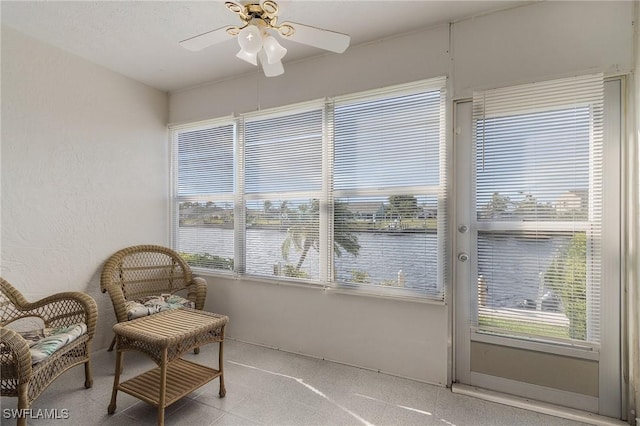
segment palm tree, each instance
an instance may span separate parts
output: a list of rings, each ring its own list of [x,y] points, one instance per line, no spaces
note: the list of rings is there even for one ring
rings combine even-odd
[[[311,247],[319,252],[319,200],[315,199],[311,201],[311,207],[302,209],[299,217],[295,219],[295,223],[287,229],[287,236],[283,242],[281,248],[281,252],[284,259],[288,260],[289,250],[293,247],[301,253],[295,268],[299,272]],[[360,246],[356,235],[350,232],[348,225],[353,219],[353,215],[348,209],[345,203],[334,202],[334,251],[337,256],[343,255],[341,249],[357,257]]]

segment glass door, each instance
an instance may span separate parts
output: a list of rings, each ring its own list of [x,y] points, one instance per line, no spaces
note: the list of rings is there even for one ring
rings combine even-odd
[[[475,93],[474,100],[456,103],[454,150],[456,173],[455,251],[457,258],[454,272],[455,300],[455,356],[454,382],[466,384],[616,417],[621,416],[620,351],[620,124],[621,80],[603,81],[602,76],[592,75]]]

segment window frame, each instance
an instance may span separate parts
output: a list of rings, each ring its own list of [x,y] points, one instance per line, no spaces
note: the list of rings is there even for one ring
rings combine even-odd
[[[237,276],[255,280],[261,280],[281,282],[312,286],[326,287],[321,270],[318,279],[306,278],[297,278],[278,275],[273,277],[247,272],[247,247],[245,207],[248,201],[264,199],[277,199],[283,201],[296,200],[301,198],[308,198],[312,199],[316,196],[322,200],[325,196],[324,186],[326,185],[324,155],[328,141],[325,129],[325,117],[326,111],[325,100],[314,100],[261,111],[257,111],[240,115],[237,121],[241,126],[242,139],[237,139],[238,151],[242,153],[235,159],[238,171],[237,182],[242,182],[242,186],[238,188],[238,198],[242,200],[241,227],[235,230],[235,234],[240,240],[243,250],[241,254],[240,271],[237,271]],[[316,110],[322,111],[321,125],[322,135],[322,143],[321,150],[323,161],[321,168],[321,181],[322,189],[313,191],[287,191],[255,192],[247,193],[245,183],[247,178],[246,171],[246,122],[258,121],[315,111]],[[323,221],[322,210],[320,208],[320,225],[326,221],[326,216]],[[321,233],[320,240],[323,238]]]
[[[213,119],[203,120],[192,123],[187,123],[169,126],[170,153],[169,218],[170,244],[172,248],[176,249],[180,227],[180,212],[179,205],[183,202],[191,202],[226,201],[230,199],[234,200],[234,219],[237,219],[237,168],[235,160],[237,153],[237,145],[234,140],[233,146],[234,168],[232,172],[233,178],[233,191],[229,193],[209,193],[193,195],[179,195],[179,175],[178,134],[183,131],[195,132],[215,127],[220,127],[231,124],[233,131],[234,139],[238,140],[238,126],[237,117],[227,116]],[[233,271],[218,269],[214,269],[191,266],[195,270],[201,272],[212,271],[225,276],[235,275],[235,267]],[[234,231],[234,259],[237,259],[237,239]]]

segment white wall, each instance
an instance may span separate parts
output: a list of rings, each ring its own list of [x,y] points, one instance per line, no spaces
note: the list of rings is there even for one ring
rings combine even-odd
[[[89,292],[99,304],[98,334],[93,348],[107,345],[112,337],[110,330],[115,320],[109,297],[99,292],[99,275],[102,264],[111,253],[128,245],[144,243],[168,244],[167,213],[168,157],[166,125],[168,109],[167,95],[3,26],[2,30],[1,261],[0,274],[32,300],[60,291],[79,290]]]
[[[456,97],[470,97],[473,90],[484,89],[529,82],[590,72],[604,72],[608,74],[628,73],[632,68],[633,2],[589,1],[573,2],[547,1],[496,13],[479,18],[465,20],[453,26],[454,84]]]
[[[320,289],[312,289],[287,285],[277,285],[260,282],[230,280],[210,277],[206,308],[216,312],[228,314],[231,318],[226,332],[229,337],[297,353],[359,366],[446,386],[447,352],[446,306],[402,301],[385,300],[378,298],[338,294]]]
[[[330,54],[305,61],[285,64],[285,75],[267,80],[259,71],[228,80],[170,94],[170,122],[177,123],[201,120],[351,92],[448,74],[453,98],[469,97],[473,90],[588,72],[627,73],[633,69],[632,40],[633,2],[542,2],[455,23],[450,30],[446,25],[361,46],[353,46],[340,56]],[[227,334],[235,338],[384,371],[433,383],[446,383],[449,357],[447,328],[451,314],[449,307],[337,294],[326,294],[320,290],[271,285],[209,276],[208,309],[226,313],[231,317]]]

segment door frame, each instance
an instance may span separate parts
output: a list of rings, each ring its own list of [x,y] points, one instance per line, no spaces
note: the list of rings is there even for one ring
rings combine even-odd
[[[603,197],[603,226],[602,266],[603,274],[603,287],[601,291],[601,339],[599,350],[593,351],[586,348],[573,348],[519,340],[504,337],[472,335],[470,327],[473,311],[472,295],[476,293],[473,277],[477,275],[477,263],[476,250],[477,232],[472,221],[475,214],[475,205],[473,189],[472,103],[470,99],[455,100],[453,104],[453,206],[451,233],[452,237],[453,269],[452,313],[453,319],[452,382],[459,383],[593,412],[613,418],[621,418],[625,414],[623,394],[621,336],[622,314],[622,284],[624,229],[623,183],[622,141],[624,118],[623,110],[624,76],[605,79],[604,120],[604,162],[603,187],[607,188]],[[471,341],[488,343],[535,352],[541,352],[579,359],[598,361],[598,396],[590,396],[471,371]],[[458,257],[467,254],[466,262]],[[614,311],[618,315],[606,315]],[[466,230],[459,227],[466,226]]]

